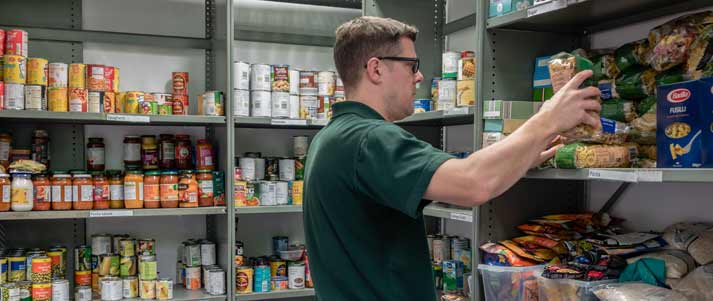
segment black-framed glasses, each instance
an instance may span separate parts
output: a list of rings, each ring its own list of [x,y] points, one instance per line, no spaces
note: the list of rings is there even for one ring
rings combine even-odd
[[[412,62],[411,69],[414,74],[415,74],[419,71],[420,63],[420,59],[418,58],[403,57],[395,56],[378,56],[380,57],[375,57],[381,60],[388,60],[406,62]],[[366,68],[366,63],[364,67]]]

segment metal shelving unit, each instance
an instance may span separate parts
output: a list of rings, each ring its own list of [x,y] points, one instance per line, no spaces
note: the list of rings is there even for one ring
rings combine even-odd
[[[62,210],[15,212],[0,212],[0,220],[25,220],[48,219],[65,219],[88,218],[130,217],[173,216],[204,215],[213,215],[226,214],[226,207],[200,207],[196,208],[172,208],[150,209],[119,209],[97,210]]]
[[[452,206],[448,206],[444,204],[433,203],[424,207],[423,212],[424,215],[429,216],[452,220],[467,222],[472,223],[473,221],[472,209],[456,207]]]
[[[658,169],[618,168],[607,168],[605,169],[547,169],[529,172],[526,178],[537,179],[588,180],[603,180],[627,182],[642,182],[665,183],[687,182],[688,183],[708,183],[713,182],[713,169],[702,168],[698,169],[666,169],[662,168]]]
[[[57,123],[70,124],[99,124],[122,125],[179,125],[183,126],[192,125],[200,126],[225,125],[225,116],[181,115],[148,115],[126,114],[100,113],[62,112],[40,111],[30,111],[26,110],[18,111],[5,110],[0,112],[0,119],[10,122]]]
[[[173,301],[181,301],[204,300],[227,300],[227,295],[212,295],[208,294],[201,290],[189,290],[179,285],[175,285],[173,291]],[[138,301],[143,299],[137,298],[133,298],[129,299],[123,299],[120,301]],[[100,296],[93,296],[92,300],[99,301],[101,300]]]
[[[315,295],[314,289],[291,289],[278,291],[274,291],[263,293],[258,293],[236,294],[235,300],[238,301],[263,300],[282,299],[304,297],[310,297]]]
[[[301,213],[303,210],[301,205],[282,205],[278,206],[261,206],[239,207],[235,207],[235,214],[255,214],[278,213]]]

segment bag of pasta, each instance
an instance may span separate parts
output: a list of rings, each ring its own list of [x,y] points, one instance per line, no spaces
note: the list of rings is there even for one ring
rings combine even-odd
[[[554,162],[556,168],[572,169],[581,168],[621,168],[630,167],[632,163],[638,155],[636,145],[632,144],[616,145],[605,145],[581,143],[573,143],[558,149],[555,155]]]
[[[649,63],[653,69],[660,72],[670,69],[686,61],[691,46],[693,42],[697,37],[697,33],[694,27],[686,25],[682,25],[673,29],[671,33],[663,36],[658,43],[652,46],[652,52],[649,58]]]
[[[592,77],[595,82],[608,79],[616,79],[620,72],[616,64],[616,57],[612,54],[605,54],[595,58],[593,61],[593,75]]]
[[[603,101],[601,107],[601,111],[600,113],[601,117],[621,122],[630,122],[637,118],[636,109],[633,101],[621,99],[610,99],[612,100]]]
[[[704,27],[713,23],[713,12],[709,11],[703,11],[705,12],[694,13],[681,16],[656,27],[649,32],[648,37],[648,41],[650,45],[657,45],[666,35],[670,35],[672,33],[678,28],[687,26],[690,27],[698,32],[702,31]]]
[[[595,129],[587,125],[579,126],[562,135],[562,142],[566,144],[577,142],[583,142],[607,144],[621,144],[626,142],[630,129],[626,123],[620,122],[605,118],[599,118],[601,127],[597,129]]]
[[[616,90],[620,97],[626,99],[642,99],[648,96],[654,95],[656,86],[656,71],[652,69],[645,69],[642,67],[637,67],[626,71],[616,80]]]
[[[691,46],[688,59],[685,68],[687,77],[690,79],[699,79],[703,77],[713,76],[713,25],[706,26],[701,33]]]
[[[646,39],[631,42],[623,45],[617,49],[614,54],[616,66],[620,72],[624,72],[633,67],[639,66],[643,66],[648,64],[650,53],[651,55],[649,44]]]

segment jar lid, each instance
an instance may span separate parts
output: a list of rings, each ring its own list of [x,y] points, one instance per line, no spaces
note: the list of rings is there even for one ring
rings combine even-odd
[[[52,177],[59,178],[70,178],[71,176],[71,175],[64,173],[60,174],[54,174],[54,176]]]
[[[179,173],[175,170],[166,170],[161,172],[162,175],[176,175]]]
[[[33,137],[37,137],[44,138],[48,137],[48,134],[46,130],[40,129],[38,129],[33,131]]]
[[[189,135],[185,134],[177,134],[175,135],[176,139],[181,140],[185,140],[189,139]]]
[[[126,279],[133,280],[131,279],[136,279],[139,277],[132,275],[128,275],[130,276],[124,276],[121,278]]]
[[[37,173],[32,176],[34,177],[46,177],[49,175],[45,172],[40,172],[42,173]]]
[[[141,137],[137,136],[125,136],[125,139],[138,139]]]
[[[198,139],[197,142],[199,144],[207,144],[208,142],[208,140],[206,139]]]
[[[179,174],[184,175],[186,175],[193,174],[193,170],[181,170],[180,169]]]
[[[212,171],[210,170],[197,170],[194,172],[199,173],[212,173]]]
[[[0,173],[0,178],[9,178],[10,176],[9,174],[5,173]]]
[[[93,177],[104,176],[105,176],[105,173],[102,171],[92,171],[91,174]]]
[[[80,174],[84,174],[88,173],[84,170],[71,170],[69,173],[73,175]]]
[[[126,174],[135,174],[142,175],[143,173],[143,171],[139,170],[130,170],[126,171]]]
[[[151,171],[147,171],[146,170],[145,175],[150,176],[157,176],[161,174],[161,172],[157,170],[153,170]]]
[[[91,142],[103,142],[103,139],[105,138],[97,137],[91,137],[87,139]]]
[[[74,178],[91,178],[91,175],[89,174],[76,174],[75,173]]]
[[[121,176],[122,172],[121,170],[107,170],[106,173],[110,176]]]
[[[163,139],[166,138],[172,138],[175,136],[172,134],[160,134],[159,137]]]
[[[27,155],[31,154],[31,150],[29,149],[12,149],[10,152],[10,154],[21,155]]]

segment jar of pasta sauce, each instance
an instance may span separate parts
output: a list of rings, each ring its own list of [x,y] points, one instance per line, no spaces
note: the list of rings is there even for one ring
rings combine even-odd
[[[185,208],[190,207],[198,207],[198,184],[195,176],[191,170],[185,170],[180,172],[180,176],[178,188],[179,190],[179,207]]]
[[[11,207],[11,184],[10,175],[3,172],[0,176],[0,211],[9,211]]]
[[[75,174],[72,183],[73,209],[78,210],[89,210],[93,208],[93,182],[90,174],[80,173],[79,174]]]
[[[111,170],[107,172],[108,176],[109,192],[110,192],[109,197],[110,201],[109,208],[114,209],[119,209],[124,208],[124,186],[122,172],[118,170]]]
[[[33,210],[38,211],[45,211],[51,209],[51,184],[46,174],[42,173],[33,176],[34,198],[35,198],[34,203]]]
[[[123,143],[123,155],[124,165],[127,170],[135,170],[141,168],[142,161],[141,160],[141,146],[142,142],[140,137],[136,136],[125,136]]]
[[[143,170],[155,170],[159,168],[158,153],[158,147],[156,143],[156,139],[154,135],[145,135],[140,137],[142,141],[141,148],[141,158],[142,166]]]
[[[183,170],[191,169],[193,165],[192,158],[192,148],[190,139],[189,135],[182,134],[178,134],[176,137],[175,156],[175,160],[176,168]]]
[[[161,208],[160,197],[160,183],[161,171],[146,171],[144,175],[144,189],[143,187],[144,195],[144,208]]]
[[[160,202],[162,208],[177,208],[179,201],[179,192],[178,187],[179,181],[178,172],[174,171],[164,171],[161,173],[160,184]]]
[[[175,168],[175,140],[173,134],[161,134],[159,137],[159,149],[158,153],[159,159],[159,166],[162,170]]]
[[[31,211],[33,207],[34,196],[33,193],[34,193],[33,184],[31,180],[31,174],[27,173],[13,173],[12,178],[11,188],[12,192],[11,195],[11,207],[13,211]]]
[[[124,204],[125,208],[134,209],[139,208],[143,208],[143,186],[144,182],[143,175],[142,171],[127,171],[124,180]]]
[[[107,178],[103,172],[93,172],[93,209],[108,209],[110,206],[110,191],[109,182]]]
[[[198,139],[196,146],[196,169],[201,170],[206,170],[211,171],[214,169],[215,159],[213,153],[212,145],[208,141],[207,139]]]
[[[73,198],[72,191],[72,182],[70,174],[62,172],[55,172],[51,180],[51,190],[52,210],[68,210],[72,209],[72,203]]]
[[[87,169],[90,171],[103,171],[105,167],[105,145],[102,138],[89,138],[87,146]]]
[[[213,176],[211,170],[198,170],[196,173],[196,178],[198,186],[198,203],[200,207],[204,207],[213,206],[214,204],[213,193],[214,195],[213,182]]]

